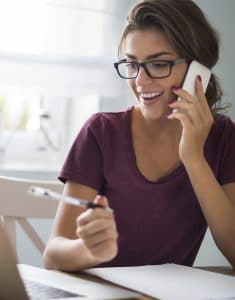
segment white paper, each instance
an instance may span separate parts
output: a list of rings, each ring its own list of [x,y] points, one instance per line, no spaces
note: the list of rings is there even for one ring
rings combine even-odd
[[[204,299],[207,300],[235,300],[235,297],[224,297],[226,298],[222,297],[224,298],[216,298]]]
[[[86,272],[97,276],[123,286],[153,297],[163,300],[181,300],[185,299],[190,300],[223,299],[235,297],[235,277],[192,268],[173,264],[166,264],[162,265],[147,266],[135,267],[126,267],[104,268],[95,268],[87,270]]]
[[[83,279],[78,276],[66,273],[54,271],[51,271],[39,268],[21,264],[19,264],[18,269],[23,280],[27,279],[57,288],[60,288],[72,293],[88,296],[84,299],[102,300],[119,299],[133,298],[136,297],[140,297],[140,295],[134,292],[129,291],[120,287],[116,287],[112,285],[104,283],[99,283],[84,279]],[[82,299],[81,297],[78,299]]]
[[[221,298],[216,298],[204,299],[207,300],[235,300],[235,296],[233,297],[227,297],[223,298],[225,297]]]

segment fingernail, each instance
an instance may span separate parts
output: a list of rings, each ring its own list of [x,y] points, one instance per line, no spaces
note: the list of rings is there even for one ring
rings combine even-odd
[[[103,204],[105,202],[103,196],[102,195],[98,195],[97,198],[98,202],[101,204]]]
[[[102,205],[103,204],[104,205],[105,204],[105,200],[103,196],[100,201]]]
[[[197,75],[197,79],[201,82],[202,80],[200,75]]]
[[[172,89],[174,91],[176,91],[180,88],[178,87],[174,85],[173,84]]]

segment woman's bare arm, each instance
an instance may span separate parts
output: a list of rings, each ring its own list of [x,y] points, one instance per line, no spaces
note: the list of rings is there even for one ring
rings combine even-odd
[[[64,203],[60,203],[58,208],[49,242],[46,247],[43,256],[44,266],[49,269],[57,269],[67,271],[76,271],[94,266],[106,261],[108,257],[93,255],[92,250],[94,246],[89,242],[91,241],[89,233],[86,233],[88,224],[89,222],[89,229],[94,231],[94,226],[99,229],[101,225],[105,229],[114,228],[114,230],[109,230],[110,238],[106,234],[105,230],[97,233],[96,234],[98,238],[102,237],[101,244],[98,240],[99,248],[101,246],[101,250],[102,254],[104,243],[106,247],[110,245],[116,244],[115,235],[116,226],[113,226],[113,214],[102,209],[91,209],[86,211],[82,208],[70,205]],[[64,190],[64,194],[69,196],[78,197],[92,201],[97,197],[97,191],[89,187],[79,184],[71,182],[66,182]],[[84,238],[80,238],[79,233],[80,231]],[[78,220],[82,220],[80,225]],[[95,220],[97,224],[93,225]]]

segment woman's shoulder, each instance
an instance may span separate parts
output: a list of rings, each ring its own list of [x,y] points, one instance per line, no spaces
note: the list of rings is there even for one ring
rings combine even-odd
[[[228,130],[230,129],[235,130],[235,123],[229,116],[221,114],[219,114],[215,116],[214,121],[214,126],[217,130],[220,129],[224,130]]]
[[[114,112],[102,112],[96,113],[90,116],[90,118],[86,121],[85,126],[86,127],[93,129],[101,129],[99,130],[105,129],[108,125],[109,129],[111,127],[120,127],[120,122],[124,121],[129,119],[132,108],[133,107],[129,107],[128,109],[120,111]]]
[[[226,139],[234,138],[235,140],[235,123],[230,117],[226,115],[219,114],[217,115],[216,115],[214,119],[214,123],[212,127],[211,134],[209,134],[213,136],[219,138],[223,140],[228,140]]]

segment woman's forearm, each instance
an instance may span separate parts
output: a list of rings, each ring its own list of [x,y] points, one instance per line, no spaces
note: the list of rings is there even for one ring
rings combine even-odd
[[[81,270],[95,266],[102,262],[96,259],[90,254],[88,249],[84,245],[82,239],[75,239],[73,240],[62,237],[56,237],[50,240],[44,252],[43,257],[43,261],[45,268],[50,269],[73,272]]]
[[[191,165],[185,166],[192,184],[194,191],[197,196],[199,202],[215,241],[217,245],[233,266],[235,269],[235,207],[232,201],[228,197],[216,179],[209,165],[206,160],[202,161]]]

